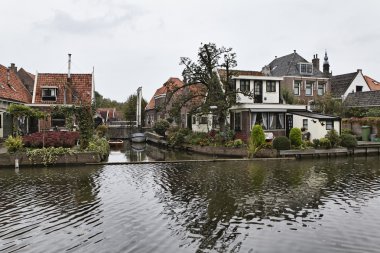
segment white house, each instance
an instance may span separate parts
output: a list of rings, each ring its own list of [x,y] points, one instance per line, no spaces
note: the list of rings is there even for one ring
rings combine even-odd
[[[365,92],[370,91],[370,88],[367,83],[361,69],[358,69],[357,72],[334,76],[330,79],[331,91],[332,96],[336,98],[341,98],[339,99],[345,100],[347,96],[351,93],[361,92]]]

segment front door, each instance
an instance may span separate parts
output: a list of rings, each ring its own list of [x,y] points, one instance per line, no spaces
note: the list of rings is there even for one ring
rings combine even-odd
[[[262,103],[263,101],[263,85],[262,81],[255,81],[254,84],[254,103]]]
[[[286,115],[286,136],[289,137],[290,131],[293,127],[293,115]]]

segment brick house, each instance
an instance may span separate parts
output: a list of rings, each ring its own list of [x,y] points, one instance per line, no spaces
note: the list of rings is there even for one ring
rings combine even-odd
[[[57,105],[73,106],[86,105],[91,105],[94,98],[94,82],[92,73],[86,74],[73,74],[51,73],[37,73],[35,79],[34,91],[33,93],[32,102],[30,106],[47,112],[51,112],[51,107]],[[63,127],[65,124],[65,118],[61,117],[50,117],[47,121],[43,120],[39,120],[38,125],[38,131],[44,129],[48,129],[54,126]]]
[[[323,95],[330,90],[329,81],[330,76],[331,76],[327,53],[325,55],[323,65],[323,71],[320,71],[320,60],[317,55],[314,55],[311,63],[301,56],[294,49],[294,53],[289,54],[281,57],[277,57],[262,69],[263,74],[267,76],[282,77],[282,88],[287,90],[297,98],[298,98],[301,103],[306,104]]]
[[[175,77],[171,77],[161,87],[157,89],[154,95],[149,102],[145,108],[145,127],[153,127],[154,123],[158,120],[171,118],[169,113],[175,103],[187,96],[189,97],[197,95],[202,94],[203,91],[201,85],[194,85],[183,87],[184,83],[180,79]],[[195,97],[188,100],[181,108],[179,114],[179,118],[173,120],[173,124],[179,126],[183,128],[192,128],[193,126],[197,127],[199,124],[198,118],[192,117],[192,110],[202,103],[202,99],[199,97]]]
[[[6,112],[7,108],[11,103],[26,104],[31,103],[32,99],[31,95],[17,75],[17,73],[6,67],[0,64],[0,138],[5,138],[12,134],[12,119],[11,115]],[[27,132],[29,123],[28,119],[19,119],[23,122],[19,122],[23,132]]]

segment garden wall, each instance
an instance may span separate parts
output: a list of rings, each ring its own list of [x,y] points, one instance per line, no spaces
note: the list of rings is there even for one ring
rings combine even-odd
[[[77,165],[89,163],[97,163],[101,161],[100,156],[98,153],[94,152],[79,152],[81,153],[76,153],[72,155],[67,154],[62,156],[58,158],[55,164],[56,165]],[[3,153],[4,154],[0,154],[0,167],[14,167],[15,165],[15,155],[13,154]],[[42,162],[37,160],[35,164],[33,164],[28,158],[25,153],[23,153],[18,156],[19,158],[19,163],[20,167],[25,166],[31,166],[36,165],[43,166]]]
[[[202,146],[188,145],[190,146],[186,146],[190,151],[203,154],[219,156],[238,157],[247,157],[248,155],[246,146],[245,148],[236,148],[222,147]]]

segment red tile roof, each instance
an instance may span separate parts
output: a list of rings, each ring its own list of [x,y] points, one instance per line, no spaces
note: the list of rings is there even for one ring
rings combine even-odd
[[[380,82],[379,82],[368,76],[364,76],[367,83],[371,91],[380,90]]]
[[[7,83],[7,69],[4,65],[0,65],[0,99],[3,99],[18,102],[27,103],[31,103],[32,99],[31,95],[29,92],[22,83],[15,72],[10,70],[9,73],[10,77],[9,86]]]
[[[154,95],[149,102],[145,108],[145,110],[150,110],[155,109],[155,98],[158,96],[162,95],[166,95],[168,92],[173,90],[178,87],[182,87],[184,85],[182,81],[178,78],[174,77],[170,77],[163,85],[163,86],[157,89]]]
[[[34,99],[33,103],[38,104],[64,104],[64,88],[67,84],[68,78],[67,74],[47,73],[37,73],[37,80],[34,95]],[[91,104],[92,100],[92,74],[71,74],[71,82],[69,85],[70,89],[67,89],[66,104]],[[56,101],[42,101],[42,87],[57,87],[58,91],[57,97]]]

